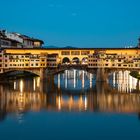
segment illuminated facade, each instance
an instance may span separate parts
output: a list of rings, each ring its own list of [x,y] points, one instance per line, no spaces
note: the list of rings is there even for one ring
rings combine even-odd
[[[5,70],[12,69],[22,69],[43,68],[58,68],[58,66],[65,65],[77,65],[75,64],[82,65],[87,65],[87,68],[93,68],[91,69],[98,68],[119,68],[136,69],[140,69],[140,50],[139,48],[115,49],[67,49],[31,49],[27,48],[29,49],[4,49],[0,51],[0,71],[2,74]]]
[[[140,50],[136,50],[120,51],[120,53],[117,49],[116,53],[113,49],[111,54],[108,50],[104,51],[97,51],[94,53],[89,55],[88,63],[88,67],[91,68],[129,68],[140,69]]]

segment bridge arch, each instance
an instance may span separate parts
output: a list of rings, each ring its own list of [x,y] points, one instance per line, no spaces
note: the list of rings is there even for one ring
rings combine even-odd
[[[74,57],[72,60],[72,64],[80,64],[80,59],[78,57]]]
[[[83,59],[82,57],[81,64],[88,64],[88,59],[89,58],[85,57]]]
[[[19,69],[8,69],[10,70],[5,70],[3,73],[3,75],[8,74],[12,74],[10,75],[14,74],[13,75],[18,73],[21,74],[22,72],[26,72],[30,74],[32,74],[36,76],[40,76],[40,70],[33,70]]]
[[[62,64],[69,64],[70,63],[70,59],[68,57],[64,57],[62,61]]]

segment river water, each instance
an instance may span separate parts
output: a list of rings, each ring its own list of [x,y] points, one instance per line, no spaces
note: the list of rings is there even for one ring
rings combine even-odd
[[[102,83],[96,81],[96,75],[80,70],[66,70],[65,72],[54,76],[55,77],[48,77],[47,80],[42,83],[39,77],[19,79],[10,81],[10,83],[5,85],[0,85],[0,140],[26,140],[30,139],[37,140],[41,139],[56,140],[67,140],[79,139],[83,140],[102,139],[140,139],[140,83],[134,78],[129,75],[129,71],[121,72],[115,72],[109,75],[109,81]]]

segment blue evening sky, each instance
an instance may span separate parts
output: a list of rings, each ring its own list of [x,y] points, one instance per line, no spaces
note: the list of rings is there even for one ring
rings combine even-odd
[[[53,45],[62,47],[66,46],[85,47],[117,47],[132,46],[136,46],[138,42],[137,40],[140,35],[140,0],[0,0],[0,28],[3,28],[13,32],[18,32],[45,40],[45,45]]]

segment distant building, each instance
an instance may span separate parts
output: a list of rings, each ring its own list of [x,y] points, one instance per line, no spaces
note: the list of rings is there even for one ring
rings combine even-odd
[[[26,36],[27,35],[22,35],[18,33],[10,33],[4,30],[1,30],[0,33],[0,48],[39,48],[45,43],[41,40],[37,39]]]
[[[1,31],[0,32],[0,48],[19,48],[19,47],[21,43],[18,41],[11,38],[8,38],[6,35],[5,31],[3,30]]]
[[[6,37],[10,39],[15,40],[21,43],[22,45],[23,41],[23,38],[20,37],[20,34],[16,33],[13,33],[5,32]]]

